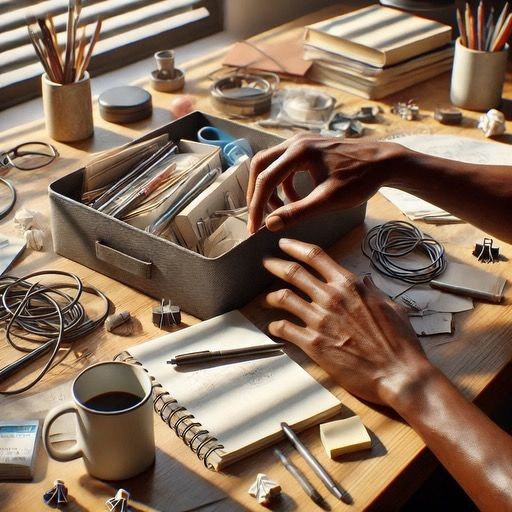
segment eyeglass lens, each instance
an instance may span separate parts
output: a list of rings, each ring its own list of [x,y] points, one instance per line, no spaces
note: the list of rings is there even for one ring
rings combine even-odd
[[[53,161],[57,155],[55,148],[49,144],[36,142],[32,143],[27,143],[19,145],[10,152],[8,154],[10,161],[17,169],[24,170],[33,170],[47,165]]]

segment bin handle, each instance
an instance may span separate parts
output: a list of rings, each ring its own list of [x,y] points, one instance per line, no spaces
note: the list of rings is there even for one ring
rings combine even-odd
[[[96,257],[100,260],[112,265],[122,270],[130,273],[142,278],[147,279],[151,279],[152,262],[148,261],[144,261],[113,248],[106,245],[98,239],[95,243],[95,247]]]

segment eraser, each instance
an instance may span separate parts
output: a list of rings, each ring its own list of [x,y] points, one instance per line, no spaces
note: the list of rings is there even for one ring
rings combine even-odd
[[[370,448],[371,446],[371,439],[365,427],[357,415],[352,417],[327,423],[320,424],[320,435],[322,443],[327,454],[331,459],[343,454]]]

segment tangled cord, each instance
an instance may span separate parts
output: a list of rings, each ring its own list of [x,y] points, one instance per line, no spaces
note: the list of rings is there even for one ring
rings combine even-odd
[[[368,232],[363,242],[362,249],[363,254],[369,258],[373,267],[386,276],[398,279],[407,283],[416,284],[428,282],[443,272],[447,264],[444,247],[433,238],[423,233],[410,223],[403,221],[392,221],[376,226]],[[400,264],[400,259],[410,255],[414,251],[422,251],[431,262],[427,265],[416,267]]]
[[[9,395],[21,393],[33,387],[46,373],[52,367],[56,357],[63,344],[70,344],[61,359],[56,364],[64,359],[69,353],[75,340],[87,335],[104,323],[109,311],[110,301],[103,293],[94,287],[84,286],[81,280],[74,274],[56,270],[46,270],[32,273],[20,278],[9,276],[0,276],[0,322],[5,325],[5,336],[8,343],[17,350],[28,354],[24,357],[0,370],[1,376],[5,378],[44,353],[51,352],[47,361],[37,376],[25,386],[12,390],[4,391],[0,390],[0,394]],[[101,299],[104,305],[104,312],[95,320],[88,318],[84,307],[79,301],[84,292],[95,295]],[[64,276],[71,279],[73,283],[60,283],[49,286],[27,280],[44,275]],[[37,347],[35,348],[19,344],[20,340]],[[73,295],[66,293],[66,289],[76,290]]]

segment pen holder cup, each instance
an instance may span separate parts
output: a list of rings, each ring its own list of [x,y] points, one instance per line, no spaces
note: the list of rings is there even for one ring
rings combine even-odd
[[[503,50],[494,52],[481,51],[468,48],[462,45],[459,38],[456,42],[451,82],[450,97],[452,103],[456,106],[470,110],[483,111],[498,107],[500,103],[506,74],[508,52],[509,48],[507,44]]]
[[[45,116],[46,128],[49,136],[55,140],[62,142],[73,142],[89,138],[94,132],[92,109],[91,90],[89,74],[85,73],[84,78],[77,82],[66,84],[60,84],[51,81],[46,74],[42,74],[42,93]]]

